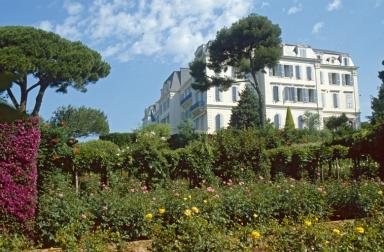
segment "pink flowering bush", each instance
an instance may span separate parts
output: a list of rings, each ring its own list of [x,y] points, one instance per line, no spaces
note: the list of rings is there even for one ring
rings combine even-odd
[[[1,123],[0,126],[0,232],[8,232],[14,229],[30,230],[35,214],[37,198],[37,189],[36,185],[37,175],[36,165],[37,149],[40,141],[39,122],[39,118],[32,118],[25,121],[21,120],[10,123]]]

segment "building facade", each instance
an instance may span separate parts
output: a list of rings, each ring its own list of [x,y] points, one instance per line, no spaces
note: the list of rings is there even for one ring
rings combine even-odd
[[[307,111],[318,114],[320,119],[320,128],[324,128],[324,123],[330,116],[339,116],[344,112],[356,129],[360,124],[360,111],[358,87],[357,68],[354,64],[349,54],[325,50],[314,49],[306,45],[298,45],[282,44],[282,55],[278,64],[273,69],[266,68],[264,72],[259,72],[257,78],[265,101],[265,112],[267,119],[274,124],[276,128],[284,128],[287,107],[291,108],[296,128],[304,128],[303,114]],[[143,121],[144,126],[151,123],[169,123],[173,133],[177,133],[177,126],[184,120],[190,120],[198,132],[212,133],[229,125],[232,107],[237,105],[239,94],[249,83],[247,79],[240,80],[235,78],[235,70],[230,67],[224,72],[220,73],[221,76],[227,76],[237,80],[228,90],[213,87],[204,92],[192,89],[193,78],[189,75],[189,69],[183,68],[172,73],[163,84],[160,99],[154,104],[145,109],[145,115]],[[195,56],[209,58],[206,45],[202,45],[195,51]],[[216,75],[212,70],[207,69],[207,75]]]

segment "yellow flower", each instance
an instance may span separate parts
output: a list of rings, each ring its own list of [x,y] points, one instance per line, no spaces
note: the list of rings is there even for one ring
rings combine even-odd
[[[326,239],[325,244],[329,244],[329,240],[328,242]]]
[[[259,216],[257,214],[253,214],[253,217],[256,218]]]
[[[204,205],[205,204],[208,204],[208,200],[204,199],[206,200],[203,200]]]
[[[192,196],[190,195],[188,195],[188,199],[191,200],[192,198]]]
[[[159,208],[159,214],[164,214],[165,212],[165,208]]]
[[[379,191],[378,192],[379,195],[383,195],[383,191],[381,190]]]
[[[184,216],[185,214],[188,218],[189,217],[193,214],[192,213],[190,209],[186,209],[184,212]]]
[[[260,238],[261,234],[257,231],[253,230],[255,231],[252,231],[250,235],[252,239],[256,239]]]
[[[363,227],[356,227],[355,230],[357,233],[363,234],[365,230],[364,229]]]
[[[307,220],[305,220],[304,223],[306,226],[311,226],[312,225],[311,221]]]
[[[315,217],[314,221],[315,219],[315,222],[318,222],[319,218],[318,220],[318,217]]]
[[[182,199],[185,201],[187,201],[187,198],[185,197]]]
[[[149,213],[145,215],[145,219],[148,220],[152,220],[153,216],[151,213]]]
[[[197,214],[198,212],[199,214],[199,209],[196,207],[192,207],[191,209],[193,212]]]
[[[332,232],[336,235],[340,235],[340,233],[341,233],[339,229],[333,229]]]

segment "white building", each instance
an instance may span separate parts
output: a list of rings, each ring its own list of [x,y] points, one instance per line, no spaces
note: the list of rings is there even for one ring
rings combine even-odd
[[[306,111],[319,114],[322,129],[327,118],[345,113],[355,127],[359,127],[360,121],[360,111],[358,87],[357,70],[349,54],[325,50],[314,49],[305,45],[297,45],[283,44],[280,62],[272,69],[265,68],[265,73],[259,72],[257,77],[265,100],[266,117],[278,128],[284,127],[287,107],[291,107],[292,114],[295,121],[296,128],[303,128],[303,116]],[[157,102],[146,109],[143,124],[156,123],[167,123],[171,125],[172,132],[176,133],[178,125],[184,120],[188,119],[193,121],[196,130],[208,133],[212,133],[221,128],[228,126],[230,119],[232,107],[237,105],[239,94],[245,87],[247,80],[234,84],[226,92],[214,87],[204,92],[191,89],[193,80],[187,68],[183,68],[178,71],[173,72],[164,83],[161,92],[161,97]],[[195,57],[208,57],[206,45],[202,45],[196,51]],[[222,76],[229,76],[235,79],[233,69],[229,68],[226,72],[221,73]],[[208,75],[215,75],[212,70],[207,69]]]

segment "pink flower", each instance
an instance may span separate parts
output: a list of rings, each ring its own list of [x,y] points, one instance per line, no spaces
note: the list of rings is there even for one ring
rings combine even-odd
[[[215,189],[211,187],[209,187],[205,190],[208,192],[215,192]]]

